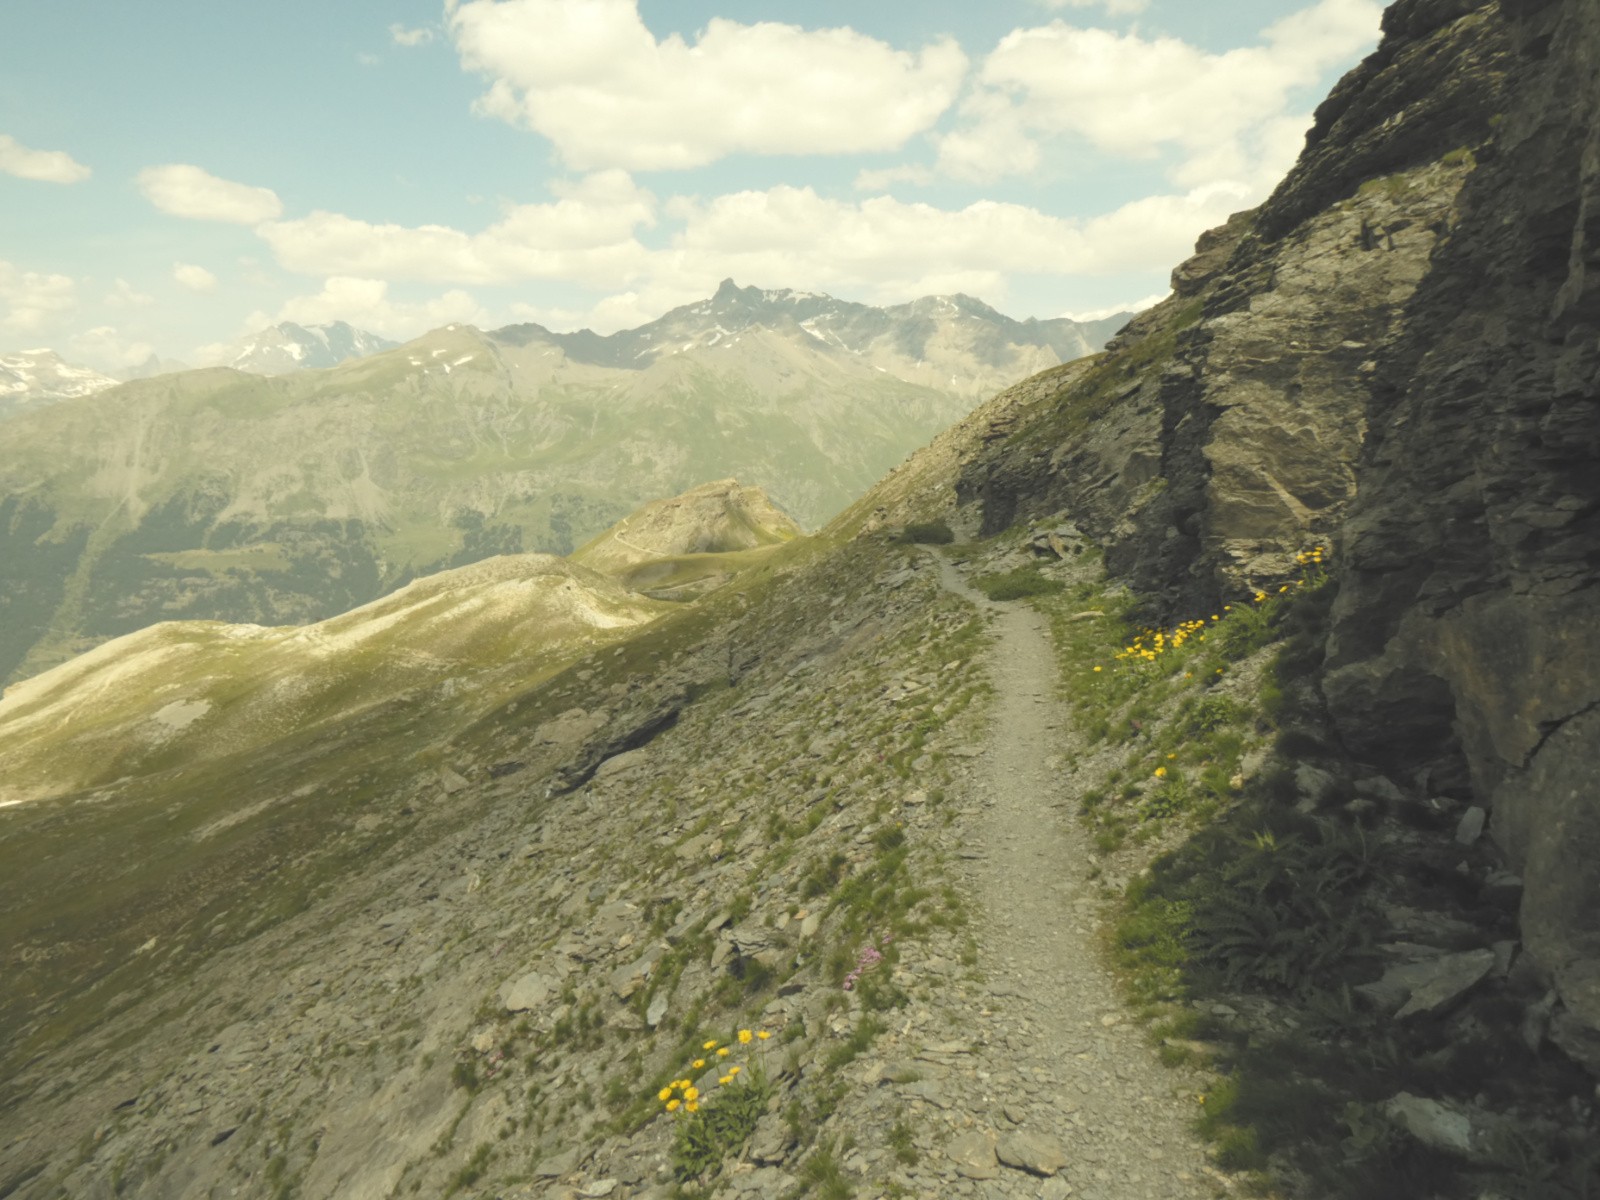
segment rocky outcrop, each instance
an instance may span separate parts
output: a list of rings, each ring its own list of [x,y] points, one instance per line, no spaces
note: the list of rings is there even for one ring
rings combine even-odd
[[[1017,518],[1067,510],[1106,547],[1108,564],[1163,609],[1210,607],[1219,597],[1284,575],[1297,552],[1336,530],[1356,491],[1355,471],[1378,348],[1400,327],[1438,241],[1454,224],[1456,196],[1476,164],[1470,148],[1486,134],[1497,108],[1508,46],[1493,6],[1479,6],[1451,21],[1442,7],[1396,5],[1384,46],[1345,80],[1320,110],[1303,159],[1265,205],[1200,238],[1195,257],[1173,272],[1174,296],[1121,334],[1084,384],[1062,389],[1047,413],[970,464],[962,482],[962,498],[981,504],[983,529],[997,531]]]
[[[744,487],[734,478],[702,484],[670,499],[651,501],[572,554],[572,560],[605,573],[622,574],[641,563],[687,555],[729,553],[782,544],[803,532],[794,519],[777,507],[760,487]]]

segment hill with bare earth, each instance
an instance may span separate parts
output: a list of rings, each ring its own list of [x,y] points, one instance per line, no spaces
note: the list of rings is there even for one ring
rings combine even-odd
[[[0,809],[0,906],[7,981],[0,1082],[0,1195],[601,1197],[921,1195],[1189,1197],[1257,1191],[1352,1200],[1594,1194],[1599,1025],[1593,1004],[1594,714],[1596,370],[1587,246],[1600,16],[1580,0],[1402,0],[1386,12],[1384,42],[1321,106],[1303,158],[1266,205],[1203,237],[1168,301],[1142,316],[1101,356],[1036,374],[960,419],[819,532],[738,550],[694,548],[745,523],[729,484],[630,517],[680,557],[751,555],[737,574],[676,605],[629,599],[656,619],[570,643],[568,660],[507,659],[490,688],[411,689],[214,762],[180,753],[131,777]],[[63,735],[92,720],[84,672],[59,678]],[[943,551],[905,541],[936,520],[959,538]],[[397,618],[385,663],[417,651]],[[617,532],[594,545],[637,570]]]

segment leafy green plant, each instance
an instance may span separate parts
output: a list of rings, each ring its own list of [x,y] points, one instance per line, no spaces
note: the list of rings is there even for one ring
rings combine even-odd
[[[1058,593],[1064,590],[1064,586],[1060,581],[1047,578],[1033,566],[1017,568],[1009,572],[976,577],[974,584],[992,601],[1004,601]]]
[[[849,1200],[852,1191],[831,1145],[826,1144],[817,1148],[801,1165],[800,1180],[807,1191],[816,1195],[822,1200]]]
[[[954,534],[948,524],[941,520],[908,524],[898,539],[906,543],[947,545],[954,542]]]
[[[1320,821],[1310,834],[1292,832],[1280,837],[1268,831],[1235,843],[1237,854],[1192,894],[1193,920],[1191,939],[1199,957],[1220,971],[1227,983],[1304,994],[1337,978],[1340,969],[1368,953],[1375,919],[1364,890],[1376,866],[1362,830]]]
[[[763,1062],[769,1032],[741,1029],[727,1046],[712,1038],[704,1041],[685,1075],[664,1085],[655,1096],[675,1121],[671,1157],[675,1174],[682,1181],[713,1173],[728,1156],[738,1151],[751,1136],[773,1093]],[[715,1087],[704,1095],[699,1083],[709,1076],[715,1079]],[[750,1058],[748,1048],[760,1050],[763,1054]]]
[[[891,1128],[887,1137],[887,1141],[897,1161],[906,1166],[913,1166],[920,1160],[920,1155],[915,1145],[912,1131],[903,1118],[897,1120]]]

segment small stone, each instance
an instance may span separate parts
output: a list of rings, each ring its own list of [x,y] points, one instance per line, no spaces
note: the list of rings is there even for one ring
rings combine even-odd
[[[534,1176],[541,1178],[558,1178],[569,1174],[576,1169],[579,1159],[579,1153],[575,1148],[551,1156],[540,1161],[534,1168]]]
[[[1486,809],[1476,806],[1467,808],[1458,825],[1454,839],[1460,844],[1469,846],[1475,843],[1483,833],[1487,817]]]
[[[530,972],[504,984],[500,990],[500,997],[503,1005],[508,1012],[522,1012],[538,1007],[546,1001],[556,986],[549,978],[537,972]]]
[[[579,1195],[587,1200],[600,1200],[605,1197],[611,1196],[618,1186],[618,1180],[613,1177],[586,1183],[579,1191]]]
[[[954,1138],[945,1149],[946,1154],[955,1164],[957,1172],[966,1178],[976,1180],[987,1180],[996,1178],[999,1173],[994,1144],[987,1134],[977,1131],[972,1131]]]
[[[751,1160],[761,1165],[777,1165],[785,1161],[796,1141],[787,1121],[777,1114],[771,1114],[761,1119],[752,1136],[749,1153]]]
[[[1385,1104],[1384,1112],[1418,1141],[1431,1148],[1461,1155],[1469,1155],[1472,1149],[1472,1123],[1466,1115],[1440,1102],[1401,1092]]]
[[[667,1013],[668,1007],[668,997],[663,993],[658,993],[650,1001],[646,1014],[646,1024],[651,1028],[656,1028]]]
[[[1458,954],[1446,955],[1429,963],[1415,965],[1428,969],[1427,974],[1412,985],[1408,1002],[1395,1014],[1398,1019],[1439,1011],[1477,985],[1496,964],[1493,950],[1483,949]]]

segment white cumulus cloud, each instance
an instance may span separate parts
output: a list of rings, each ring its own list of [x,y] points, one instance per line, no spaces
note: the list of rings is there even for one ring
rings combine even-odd
[[[1035,0],[1044,7],[1052,9],[1073,8],[1080,9],[1104,7],[1107,15],[1112,17],[1139,14],[1149,7],[1150,0]],[[1120,311],[1115,309],[1110,312]]]
[[[140,190],[153,205],[163,212],[183,218],[253,225],[276,218],[284,211],[280,199],[272,190],[218,178],[198,166],[187,164],[168,164],[144,168],[137,177]]]
[[[783,187],[724,195],[707,202],[679,200],[668,206],[685,226],[651,262],[650,278],[693,282],[697,290],[722,277],[783,280],[788,287],[845,290],[886,304],[927,294],[963,291],[993,299],[1003,296],[1008,278],[1028,274],[1091,275],[1168,269],[1191,252],[1195,238],[1242,206],[1239,189],[1219,185],[1184,193],[1146,197],[1086,221],[1054,216],[1024,205],[983,200],[956,210],[877,196],[854,202],[823,197],[810,188]]]
[[[409,28],[400,23],[390,24],[388,29],[393,44],[405,47],[414,47],[426,44],[432,41],[434,37],[434,30],[428,26]]]
[[[811,30],[770,21],[749,25],[714,17],[692,43],[675,34],[658,41],[639,17],[636,0],[466,0],[450,14],[450,30],[463,66],[488,78],[489,89],[476,105],[481,113],[535,130],[551,140],[566,163],[580,170],[614,167],[636,170],[691,168],[734,154],[830,154],[893,150],[932,125],[954,100],[967,71],[967,58],[954,40],[942,39],[912,54],[847,28]]]
[[[144,363],[153,355],[154,349],[150,342],[125,336],[112,325],[94,327],[73,336],[68,343],[69,359],[83,362],[97,369],[114,374]]]
[[[485,324],[490,315],[470,294],[455,289],[417,303],[392,300],[387,280],[339,276],[328,278],[317,293],[289,299],[274,316],[257,313],[247,322],[251,331],[284,321],[302,324],[322,324],[340,321],[397,340],[405,340],[429,329],[452,323]]]
[[[1150,295],[1137,300],[1103,306],[1092,310],[1067,312],[1061,313],[1061,317],[1080,322],[1093,322],[1124,313],[1140,313],[1167,299],[1171,291]]]
[[[378,225],[331,212],[257,228],[287,269],[329,278],[328,288],[282,319],[357,319],[336,307],[360,302],[383,315],[389,302],[379,280],[472,285],[547,279],[609,293],[581,321],[605,331],[644,322],[675,305],[701,298],[723,278],[780,281],[785,287],[842,292],[883,304],[957,290],[1001,302],[1011,279],[1023,275],[1096,275],[1166,271],[1191,252],[1195,238],[1249,203],[1246,186],[1228,181],[1143,198],[1096,217],[1081,220],[1051,215],[1025,205],[983,200],[955,210],[881,195],[852,200],[829,197],[810,187],[778,186],[709,197],[675,196],[661,205],[622,172],[605,172],[565,185],[556,202],[516,206],[490,229],[473,234],[445,226]],[[511,312],[524,319],[570,323],[575,310],[518,305]],[[392,314],[367,320],[370,328],[400,328],[415,317],[397,308]],[[664,244],[645,246],[635,231],[659,221],[668,227]],[[441,316],[464,321],[465,294],[453,291]]]
[[[56,320],[72,310],[76,303],[75,284],[69,276],[26,271],[0,259],[0,332],[9,335],[31,335],[44,331]]]
[[[959,177],[979,179],[1032,170],[1040,160],[1040,140],[1066,135],[1081,139],[1095,150],[1124,158],[1148,160],[1166,152],[1175,155],[1172,181],[1187,188],[1227,179],[1263,192],[1291,165],[1311,118],[1289,112],[1292,94],[1376,40],[1382,7],[1376,0],[1321,0],[1268,26],[1258,44],[1216,54],[1178,39],[1079,27],[1060,21],[1007,34],[979,68],[977,88],[963,101],[958,128],[938,138],[941,170]]]
[[[24,179],[65,184],[80,182],[90,178],[92,169],[78,162],[69,154],[63,151],[43,151],[30,148],[8,135],[0,134],[0,171]]]
[[[498,283],[530,279],[567,279],[602,285],[622,283],[636,272],[647,252],[634,235],[637,228],[654,222],[654,197],[621,171],[605,171],[556,187],[558,199],[552,203],[515,205],[497,223],[481,233],[471,234],[441,225],[409,226],[374,224],[340,214],[317,211],[301,219],[266,224],[258,230],[285,268],[308,274],[463,283]]]
[[[114,308],[142,308],[155,304],[155,298],[149,294],[141,292],[125,278],[117,277],[110,290],[103,296],[102,301],[106,306]]]
[[[209,293],[215,290],[218,280],[212,272],[199,265],[182,263],[175,263],[172,272],[172,278],[180,285],[197,293]]]

